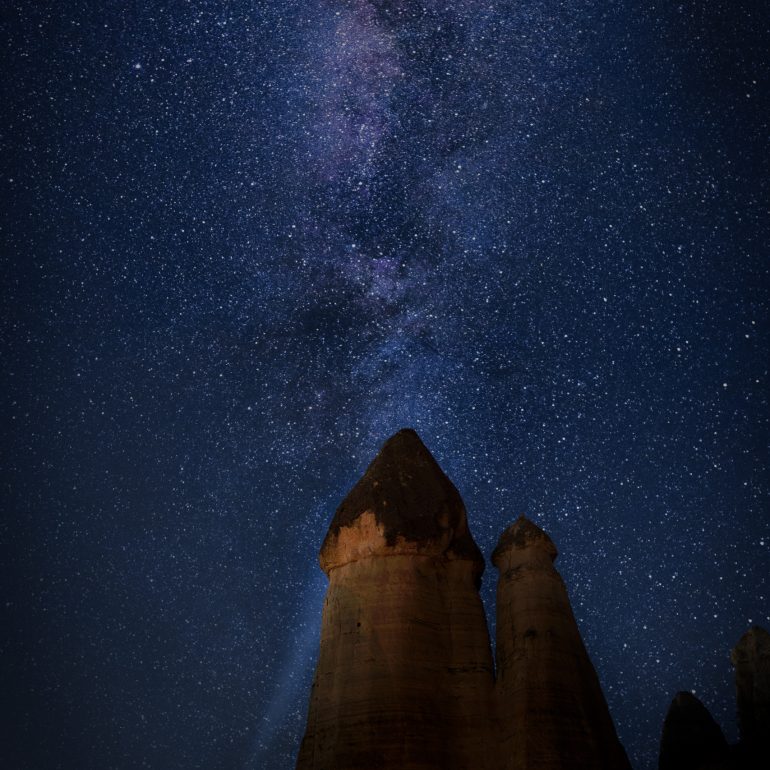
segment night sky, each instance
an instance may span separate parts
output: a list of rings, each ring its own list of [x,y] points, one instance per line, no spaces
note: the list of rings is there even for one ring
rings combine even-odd
[[[562,552],[557,562],[619,731],[636,770],[655,768],[662,719],[676,690],[694,690],[733,741],[737,738],[730,649],[752,622],[770,626],[769,388],[770,5],[760,0],[677,2],[574,0],[274,0],[270,2],[8,2],[2,8],[1,243],[2,349],[2,722],[0,766],[13,769],[291,769],[302,734],[326,585],[316,554],[336,506],[390,433],[414,426],[463,496],[474,536],[487,558],[504,528],[523,512],[547,530]],[[495,570],[489,565],[481,590],[492,627]]]

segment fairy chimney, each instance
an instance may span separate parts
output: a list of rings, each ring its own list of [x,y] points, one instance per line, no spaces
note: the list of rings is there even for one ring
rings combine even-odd
[[[500,721],[501,770],[631,770],[626,755],[619,741],[595,671],[584,645],[572,611],[564,582],[554,566],[557,550],[552,540],[544,531],[522,516],[502,534],[491,560],[500,572],[497,591],[497,698]]]
[[[336,511],[320,552],[320,564],[330,580],[323,609],[319,659],[312,687],[307,725],[297,764],[298,770],[359,770],[369,767],[418,770],[495,769],[492,756],[493,663],[483,607],[478,591],[485,562],[468,529],[465,507],[459,494],[415,432],[403,429],[388,440],[362,477]]]

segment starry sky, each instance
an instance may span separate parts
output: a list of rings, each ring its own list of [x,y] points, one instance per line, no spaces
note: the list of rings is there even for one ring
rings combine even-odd
[[[315,557],[334,510],[389,434],[414,426],[464,496],[473,534],[487,558],[503,528],[524,512],[551,534],[561,553],[558,563],[620,734],[636,770],[655,768],[662,718],[676,690],[693,690],[733,740],[737,737],[729,650],[752,622],[770,626],[768,179],[770,8],[758,0],[664,2],[577,0],[300,0],[192,2],[11,2],[1,10],[3,90],[0,169],[2,476],[2,719],[11,738],[0,742],[0,764],[9,768],[291,769],[302,734],[326,582]],[[489,566],[481,590],[493,629],[495,571]]]

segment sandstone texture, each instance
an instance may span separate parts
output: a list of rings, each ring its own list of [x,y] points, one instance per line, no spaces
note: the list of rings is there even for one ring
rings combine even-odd
[[[501,763],[497,766],[506,770],[593,770],[630,768],[625,752],[618,740],[596,673],[585,648],[573,615],[564,583],[553,565],[558,551],[548,535],[524,517],[520,517],[501,537],[491,559],[500,573],[497,592],[497,698],[500,723]]]
[[[493,558],[501,573],[498,594],[498,681],[495,676],[488,629],[478,590],[485,562],[471,535],[462,498],[413,430],[402,430],[389,440],[335,513],[320,552],[320,565],[330,580],[323,610],[319,658],[311,692],[307,724],[297,763],[298,770],[547,770],[628,768],[597,679],[578,632],[563,583],[552,563],[557,551],[546,534],[522,518],[504,533]]]
[[[659,770],[700,770],[707,767],[721,767],[728,762],[728,744],[721,730],[701,701],[689,692],[679,692],[674,698],[669,708],[664,722],[659,757]]]

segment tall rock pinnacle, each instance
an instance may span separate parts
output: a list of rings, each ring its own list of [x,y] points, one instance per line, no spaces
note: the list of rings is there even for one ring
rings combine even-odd
[[[413,430],[403,430],[391,437],[335,513],[318,558],[330,580],[323,611],[319,659],[312,688],[307,725],[297,764],[298,770],[360,770],[364,768],[455,770],[470,768],[491,770],[497,766],[489,755],[492,749],[494,674],[488,633],[478,587],[485,563],[469,531],[462,498]]]
[[[555,545],[545,532],[522,516],[503,533],[492,556],[493,562],[500,572],[497,594],[497,689],[501,750],[500,770],[630,770],[630,765],[616,734],[598,679],[579,632],[562,578],[553,566],[557,553]]]

